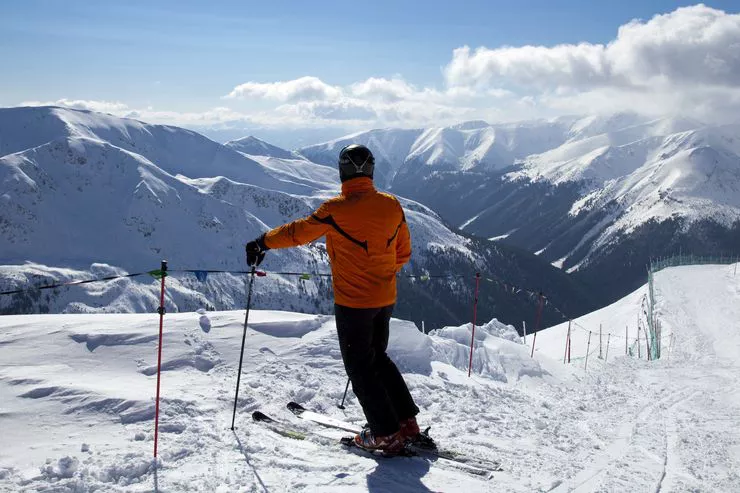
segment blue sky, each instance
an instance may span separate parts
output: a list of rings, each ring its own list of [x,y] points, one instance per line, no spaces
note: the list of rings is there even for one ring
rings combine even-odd
[[[132,109],[149,107],[171,112],[201,112],[217,107],[241,112],[266,111],[276,105],[262,98],[222,99],[238,85],[246,82],[269,83],[312,76],[331,86],[346,87],[369,78],[400,79],[413,87],[443,90],[450,85],[443,72],[453,59],[453,50],[462,46],[490,48],[534,46],[551,47],[561,44],[606,44],[616,39],[618,28],[636,17],[646,22],[657,14],[667,14],[692,2],[624,0],[619,2],[523,0],[519,1],[435,1],[415,2],[377,0],[370,2],[330,1],[293,2],[199,1],[132,1],[27,0],[0,3],[0,66],[4,68],[0,83],[0,106],[10,106],[29,101],[77,100],[119,102]],[[731,14],[739,11],[737,1],[712,1],[707,5]],[[502,81],[495,87],[520,88],[520,80]]]

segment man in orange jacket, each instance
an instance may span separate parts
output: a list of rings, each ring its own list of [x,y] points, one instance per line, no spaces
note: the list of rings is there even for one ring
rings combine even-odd
[[[389,324],[396,299],[396,274],[411,256],[410,236],[402,207],[394,196],[376,191],[373,183],[374,157],[367,147],[354,144],[341,149],[338,163],[342,187],[341,195],[326,201],[310,216],[273,229],[246,245],[248,265],[259,265],[267,250],[303,245],[324,236],[332,270],[335,299],[335,314],[338,337],[345,368],[369,425],[355,437],[355,443],[362,448],[393,454],[402,451],[405,441],[415,439],[420,432],[415,417],[419,412],[401,374],[386,352],[389,336]]]

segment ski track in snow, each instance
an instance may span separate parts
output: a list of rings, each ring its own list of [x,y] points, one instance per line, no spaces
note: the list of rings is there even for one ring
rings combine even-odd
[[[4,446],[0,451],[0,491],[212,491],[216,492],[347,491],[477,491],[627,492],[740,491],[740,396],[738,355],[740,336],[735,322],[740,316],[740,281],[725,265],[670,269],[656,275],[656,295],[664,338],[672,335],[673,349],[664,346],[663,360],[651,362],[611,355],[608,364],[594,356],[585,373],[581,364],[562,365],[562,325],[540,333],[535,360],[506,326],[492,322],[476,329],[474,377],[467,379],[469,326],[443,329],[425,337],[411,323],[394,320],[391,339],[392,355],[404,373],[421,410],[420,421],[443,446],[502,462],[505,470],[487,480],[421,460],[369,458],[343,450],[336,442],[343,432],[318,428],[293,417],[284,404],[292,400],[340,419],[363,424],[362,412],[350,391],[345,412],[337,408],[346,383],[332,317],[265,311],[250,312],[235,432],[230,427],[244,312],[166,314],[158,468],[152,461],[157,314],[110,315],[8,316],[0,318],[0,421]],[[617,328],[634,320],[640,292],[580,320],[581,325],[593,324],[594,316],[612,320]],[[251,420],[251,412],[258,409],[276,418],[318,432],[303,441],[284,437]],[[574,344],[574,359],[586,349]]]

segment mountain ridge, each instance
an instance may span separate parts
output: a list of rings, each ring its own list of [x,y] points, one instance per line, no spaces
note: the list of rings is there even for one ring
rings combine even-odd
[[[292,159],[248,155],[173,127],[164,128],[71,109],[26,109],[28,120],[58,118],[54,134],[42,135],[43,144],[0,157],[0,201],[4,204],[0,220],[0,251],[9,276],[1,280],[8,289],[93,275],[93,265],[102,264],[129,272],[150,271],[165,257],[173,268],[244,271],[244,243],[268,229],[312,213],[321,202],[339,191],[337,171],[296,156]],[[450,230],[436,213],[416,202],[400,197],[411,230],[414,255],[404,274],[446,273],[473,276],[476,271],[508,273],[511,284],[538,283],[553,289],[555,298],[575,312],[594,307],[589,295],[564,274],[525,253],[478,242]],[[434,281],[436,285],[401,281],[398,314],[432,327],[467,317],[473,282],[461,286],[453,278]],[[255,300],[261,307],[327,313],[332,309],[330,282],[325,277],[300,280],[295,277],[274,275],[260,280]],[[201,285],[180,279],[176,296],[184,310],[203,302],[208,308],[233,309],[243,305],[243,277],[238,275],[225,275]],[[266,271],[330,272],[324,244],[318,243],[309,246],[269,252],[263,267]],[[18,309],[92,311],[107,309],[89,288],[75,300],[67,289],[54,299],[2,298],[0,308],[6,312]],[[484,292],[488,310],[504,319],[517,320],[534,312],[534,303],[497,289]],[[130,295],[117,305],[139,312],[157,297]],[[450,303],[445,306],[425,306],[421,301],[429,289],[443,292]],[[191,154],[211,158],[192,173],[196,160]],[[0,111],[0,129],[9,126],[4,112]],[[167,134],[162,149],[155,144],[162,142],[161,131]],[[73,269],[75,274],[66,273],[59,268]],[[25,130],[40,135],[31,125]],[[201,143],[208,149],[191,149]],[[34,262],[36,266],[25,268],[26,262]],[[546,320],[557,315],[550,311]]]

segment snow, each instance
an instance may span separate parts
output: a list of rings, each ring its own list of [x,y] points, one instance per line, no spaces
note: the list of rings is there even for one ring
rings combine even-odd
[[[562,269],[564,263],[567,258],[568,257],[563,257],[559,259],[550,264],[559,269]]]
[[[503,240],[507,238],[516,230],[513,230],[505,234],[491,237],[488,238],[489,241],[498,241]]]
[[[636,323],[646,286],[614,304],[574,321],[572,341],[572,365],[584,367],[588,332],[593,332],[588,370],[592,378],[598,378],[604,391],[611,385],[628,385],[633,393],[630,401],[640,401],[639,393],[649,398],[635,408],[629,401],[622,403],[621,426],[599,460],[594,461],[568,482],[553,491],[737,491],[740,486],[740,453],[737,429],[740,404],[737,355],[740,350],[740,333],[737,329],[737,321],[740,316],[740,280],[733,266],[691,266],[667,269],[655,275],[655,287],[658,319],[662,330],[663,359],[649,364],[624,357],[625,328],[630,327],[629,344],[636,338]],[[536,355],[563,359],[568,323],[538,333]],[[604,345],[610,333],[612,345],[605,360],[599,359],[598,332],[601,323]],[[610,412],[610,405],[603,401],[594,404],[603,412]]]
[[[332,444],[343,432],[316,429],[323,436],[300,440],[279,436],[248,418],[255,409],[298,426],[310,426],[293,417],[284,407],[291,399],[319,412],[360,425],[365,421],[351,391],[344,411],[337,408],[346,382],[332,317],[260,310],[251,310],[235,433],[229,430],[244,317],[244,311],[175,313],[165,314],[159,463],[152,462],[154,398],[159,315],[155,313],[4,316],[0,318],[0,421],[4,446],[0,451],[0,490],[49,491],[589,491],[737,491],[740,486],[738,352],[740,348],[740,278],[734,275],[734,265],[670,268],[655,275],[656,306],[663,333],[663,359],[652,363],[624,356],[624,330],[629,325],[632,339],[645,287],[614,304],[573,321],[572,364],[562,364],[567,323],[538,332],[534,358],[530,358],[532,335],[525,346],[513,328],[493,320],[476,328],[472,379],[467,377],[471,325],[438,329],[425,336],[407,321],[392,320],[389,352],[401,368],[421,409],[420,420],[442,444],[479,456],[503,461],[504,471],[487,480],[432,463],[407,459],[373,459],[350,453]],[[598,331],[611,335],[609,354],[600,359],[593,337],[588,368],[584,370],[587,330]]]
[[[476,220],[481,215],[479,214],[474,216],[462,223],[459,227],[460,230],[464,230],[467,226]]]
[[[268,143],[251,135],[246,137],[230,141],[225,143],[226,146],[248,155],[253,155],[273,157],[283,159],[294,159],[295,157],[291,152]]]

